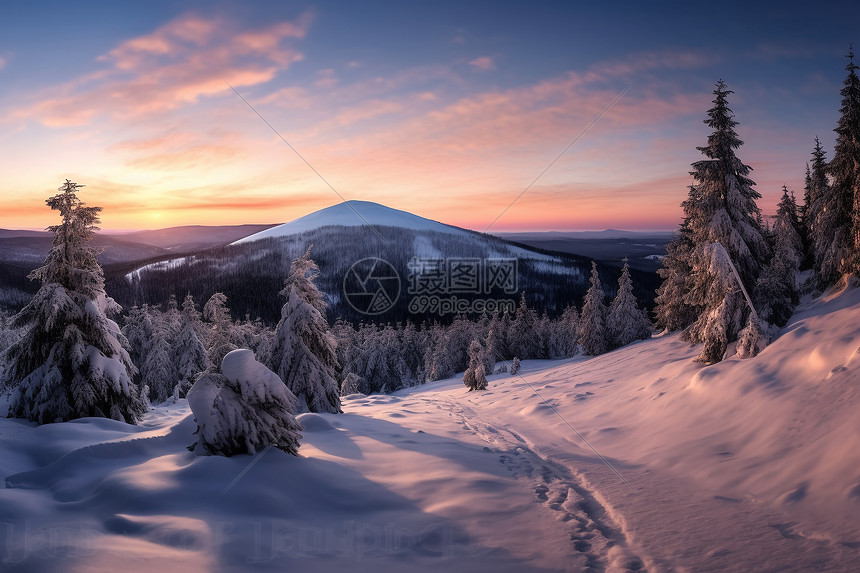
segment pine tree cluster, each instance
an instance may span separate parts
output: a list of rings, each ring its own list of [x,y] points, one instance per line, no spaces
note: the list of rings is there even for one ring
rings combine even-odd
[[[657,292],[655,313],[658,326],[669,331],[681,330],[686,341],[703,344],[699,360],[710,363],[722,360],[731,342],[738,340],[738,353],[743,357],[755,356],[766,344],[777,328],[786,324],[799,301],[798,271],[809,268],[813,274],[805,286],[810,290],[822,290],[840,281],[845,275],[860,275],[860,81],[851,50],[842,92],[842,102],[833,159],[828,162],[820,141],[816,136],[811,161],[807,165],[803,205],[798,205],[794,195],[785,186],[773,224],[766,226],[756,202],[761,197],[750,178],[751,168],[735,155],[742,143],[734,129],[738,124],[727,102],[731,92],[721,80],[715,85],[713,105],[705,122],[713,130],[705,146],[698,148],[705,158],[692,164],[693,182],[682,205],[685,215],[676,238],[668,246],[663,268],[658,271],[663,281]]]

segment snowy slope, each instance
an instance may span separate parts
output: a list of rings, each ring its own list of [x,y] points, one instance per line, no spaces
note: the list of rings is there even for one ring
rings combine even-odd
[[[0,472],[7,486],[0,491],[0,568],[4,571],[332,571],[767,571],[860,571],[860,288],[851,288],[807,304],[758,358],[743,361],[733,357],[709,367],[691,361],[699,353],[672,335],[643,341],[602,356],[561,361],[523,361],[521,377],[494,375],[486,392],[468,393],[457,378],[385,395],[345,397],[343,415],[303,414],[300,419],[305,428],[299,458],[272,449],[255,456],[197,457],[187,451],[195,428],[185,401],[156,407],[138,428],[100,418],[38,427],[19,421],[0,418]]]
[[[350,226],[373,225],[397,227],[419,231],[433,231],[451,233],[468,233],[467,231],[415,215],[408,212],[395,209],[373,202],[352,200],[339,203],[304,216],[287,223],[256,233],[236,241],[232,244],[250,242],[266,238],[288,236],[327,226]]]

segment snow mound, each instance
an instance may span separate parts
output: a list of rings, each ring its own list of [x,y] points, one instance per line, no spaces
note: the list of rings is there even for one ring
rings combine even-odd
[[[232,244],[245,243],[267,238],[282,237],[305,232],[327,226],[350,226],[373,225],[397,227],[421,231],[434,231],[448,233],[468,233],[468,231],[373,202],[352,200],[340,203],[309,214],[289,222],[254,234],[236,241]]]
[[[188,392],[187,399],[198,423],[199,441],[194,447],[202,453],[229,456],[240,453],[253,454],[262,449],[273,446],[296,455],[299,444],[301,426],[292,415],[298,410],[298,401],[277,375],[255,360],[253,352],[246,349],[238,349],[227,354],[222,362],[222,374],[208,373],[200,377]]]
[[[338,430],[325,416],[315,413],[305,413],[298,416],[297,418],[306,432],[325,432]]]
[[[255,359],[254,353],[247,349],[238,349],[230,352],[223,358],[221,370],[224,376],[231,382],[241,388],[245,399],[262,403],[273,397],[276,400],[284,402],[291,406],[292,411],[297,411],[298,404],[281,379],[277,375]]]

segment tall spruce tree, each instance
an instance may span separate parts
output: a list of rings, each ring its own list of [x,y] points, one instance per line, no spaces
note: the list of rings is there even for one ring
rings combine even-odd
[[[578,336],[580,320],[580,316],[576,306],[570,305],[563,311],[562,315],[558,320],[557,333],[561,341],[560,357],[571,357],[576,355],[578,351]]]
[[[150,342],[152,340],[153,326],[150,316],[149,306],[145,304],[141,307],[134,306],[130,310],[128,316],[125,317],[125,324],[122,329],[122,332],[128,342],[129,354],[133,364],[138,365],[142,365],[145,361]],[[133,376],[134,382],[139,383],[140,379],[140,374],[137,369]]]
[[[841,92],[842,99],[839,120],[835,129],[837,135],[833,158],[829,165],[829,172],[832,178],[831,189],[832,200],[828,206],[832,205],[834,212],[829,232],[833,234],[833,261],[836,265],[836,276],[848,273],[860,274],[860,79],[857,74],[858,66],[853,62],[854,55],[852,47],[848,53],[849,62],[846,67],[848,74],[844,82]]]
[[[652,326],[645,311],[639,307],[633,291],[633,285],[629,270],[628,258],[625,258],[616,296],[612,301],[609,307],[607,321],[607,328],[611,348],[618,348],[634,341],[650,338],[652,331]]]
[[[185,396],[198,374],[208,369],[211,365],[205,348],[199,334],[203,329],[200,314],[196,308],[192,295],[188,293],[183,303],[181,314],[181,326],[173,346],[173,354],[177,372],[177,393],[179,397]]]
[[[217,291],[206,302],[203,309],[203,317],[208,323],[203,341],[207,349],[208,357],[211,364],[219,368],[225,355],[237,348],[232,340],[233,323],[230,310],[227,304],[227,296]]]
[[[146,352],[144,361],[140,365],[140,384],[148,388],[148,396],[151,403],[159,404],[170,398],[177,383],[177,372],[172,353],[174,342],[171,335],[166,313],[159,312],[154,316],[152,333]]]
[[[606,325],[606,318],[607,310],[603,300],[605,296],[599,276],[596,263],[592,260],[592,268],[589,288],[585,296],[580,321],[579,342],[584,354],[593,356],[606,352],[609,348],[609,340]]]
[[[541,353],[539,336],[537,331],[539,319],[536,312],[527,305],[525,294],[522,290],[519,303],[509,329],[508,343],[511,353],[523,359],[539,358]]]
[[[314,281],[319,272],[318,267],[312,259],[309,247],[304,255],[294,260],[291,265],[290,273],[285,282],[285,288],[279,293],[288,299],[282,309],[281,318],[276,330],[276,344],[272,354],[273,366],[286,385],[299,400],[302,407],[312,412],[322,412],[337,413],[341,412],[338,384],[334,376],[338,367],[335,338],[330,332],[325,316],[326,304]]]
[[[809,172],[809,176],[805,198],[806,202],[805,225],[808,243],[808,254],[818,285],[821,286],[834,280],[837,273],[836,265],[833,261],[836,253],[830,251],[837,246],[832,241],[834,236],[827,230],[835,212],[832,203],[832,195],[827,173],[828,165],[825,152],[818,137],[816,135]]]
[[[683,325],[684,320],[671,314],[693,312],[697,319],[684,329],[684,338],[693,343],[705,343],[699,360],[709,362],[721,361],[728,342],[734,340],[747,321],[749,311],[731,270],[732,261],[746,289],[752,291],[762,267],[769,255],[769,248],[762,231],[761,214],[755,202],[760,196],[748,174],[753,170],[734,154],[742,143],[734,129],[738,124],[728,104],[728,95],[732,93],[721,79],[714,90],[715,98],[705,123],[713,129],[706,146],[697,148],[706,158],[692,164],[694,183],[690,186],[688,198],[682,203],[685,217],[682,232],[683,247],[671,252],[665,264],[664,278],[675,280],[670,289],[661,287],[657,313],[663,325]],[[681,268],[687,275],[671,271]]]
[[[772,230],[774,238],[773,256],[769,264],[760,275],[757,282],[754,297],[760,319],[781,327],[787,322],[799,300],[797,285],[797,274],[802,258],[802,244],[794,224],[796,217],[796,206],[785,185]]]
[[[811,269],[813,264],[810,232],[810,209],[812,202],[811,198],[812,188],[812,182],[811,171],[809,163],[807,161],[805,175],[803,203],[798,208],[798,215],[800,223],[800,233],[803,249],[803,258],[801,262],[801,269]]]
[[[84,417],[107,417],[134,424],[147,408],[132,377],[137,372],[124,346],[125,338],[116,324],[104,314],[111,301],[105,294],[103,273],[90,242],[97,228],[101,207],[87,207],[76,195],[82,186],[67,179],[56,195],[46,200],[47,205],[60,213],[63,223],[48,228],[55,233],[52,246],[43,265],[32,272],[29,278],[41,281],[40,290],[15,318],[15,325],[25,329],[22,338],[8,350],[8,364],[3,385],[13,390],[9,415],[41,423],[58,422]]]

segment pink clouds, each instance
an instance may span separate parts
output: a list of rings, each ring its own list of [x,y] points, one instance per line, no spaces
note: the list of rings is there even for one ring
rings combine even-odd
[[[314,83],[314,86],[319,88],[328,89],[332,88],[337,85],[338,81],[333,69],[324,69],[317,72],[317,78]]]
[[[53,127],[93,125],[87,132],[101,145],[83,182],[94,182],[93,171],[105,180],[147,181],[139,196],[105,196],[93,202],[132,220],[135,210],[175,212],[172,223],[200,222],[215,212],[225,222],[288,220],[337,199],[236,97],[213,99],[230,91],[225,81],[239,90],[339,191],[350,197],[377,200],[449,222],[482,229],[584,128],[616,97],[626,82],[619,78],[634,71],[697,65],[692,54],[646,54],[621,62],[598,63],[586,70],[565,72],[528,84],[500,88],[480,83],[485,74],[465,72],[494,70],[495,62],[489,57],[412,67],[383,73],[352,69],[348,61],[305,74],[303,84],[271,81],[295,77],[281,73],[302,57],[292,44],[307,33],[308,19],[242,31],[223,19],[186,16],[115,47],[99,59],[106,68],[56,87],[17,115]],[[703,116],[710,94],[689,93],[654,76],[640,81],[493,229],[523,225],[563,228],[588,227],[587,219],[626,221],[677,218],[687,183],[673,182],[670,198],[660,194],[654,181],[667,172],[687,178],[688,163],[670,164],[671,151],[654,144],[660,129],[688,113]],[[605,197],[623,198],[624,206],[608,212]],[[306,198],[294,201],[284,198],[284,190]],[[224,195],[213,191],[222,183],[231,189]]]
[[[606,65],[602,75],[570,72],[523,87],[477,92],[453,100],[440,88],[441,97],[426,98],[420,90],[401,93],[395,98],[359,100],[340,109],[335,116],[348,121],[319,121],[307,132],[296,132],[292,138],[303,143],[303,153],[343,191],[355,189],[365,198],[398,202],[397,206],[475,228],[492,220],[516,194],[617,96],[623,84],[606,85],[607,70],[621,74],[621,67]],[[660,227],[671,227],[677,222],[689,179],[689,159],[661,136],[667,125],[698,127],[710,100],[710,93],[689,93],[658,78],[645,78],[614,106],[597,124],[496,226],[509,229],[526,222],[533,227],[589,228],[588,219],[643,228],[651,217]],[[700,60],[688,55],[658,57],[651,55],[630,60],[643,67],[695,65]],[[338,129],[380,111],[390,112],[398,111],[397,117],[383,118],[358,134]],[[690,140],[690,156],[695,159],[695,145],[702,142]],[[565,190],[563,194],[547,193],[548,188]],[[339,89],[348,94],[352,86],[344,85]],[[417,198],[410,205],[402,196]],[[391,81],[380,77],[380,85]]]
[[[492,58],[487,56],[483,56],[475,59],[469,62],[469,64],[477,69],[484,71],[495,70],[495,64]]]
[[[314,101],[306,88],[298,86],[290,86],[273,92],[254,101],[254,105],[273,105],[286,108],[309,109]]]
[[[98,59],[109,67],[99,73],[53,88],[49,96],[12,114],[15,118],[32,118],[50,127],[88,124],[94,117],[104,114],[115,120],[131,119],[150,114],[170,111],[195,102],[201,98],[229,91],[228,82],[235,87],[246,87],[267,82],[302,58],[302,54],[289,44],[288,40],[304,37],[311,20],[306,14],[294,22],[281,22],[254,30],[238,31],[233,23],[220,19],[186,15],[164,25],[148,35],[128,40]]]
[[[533,85],[509,90],[486,92],[463,98],[411,120],[403,131],[421,134],[421,138],[433,137],[435,144],[459,150],[485,150],[569,140],[597,116],[618,94],[618,89],[597,88],[577,74],[571,73]],[[615,129],[645,126],[701,110],[702,102],[700,96],[680,93],[663,96],[648,88],[633,90],[613,107],[601,120],[601,124],[610,124]]]
[[[617,77],[627,77],[633,74],[655,70],[667,70],[694,69],[714,63],[716,57],[695,52],[675,50],[666,50],[657,52],[645,52],[633,55],[620,60],[600,62],[592,66],[585,75],[586,80],[591,82],[605,80]]]
[[[404,109],[404,106],[398,102],[372,99],[355,106],[341,110],[333,119],[334,123],[340,126],[348,126],[360,121],[369,119],[398,112]]]

